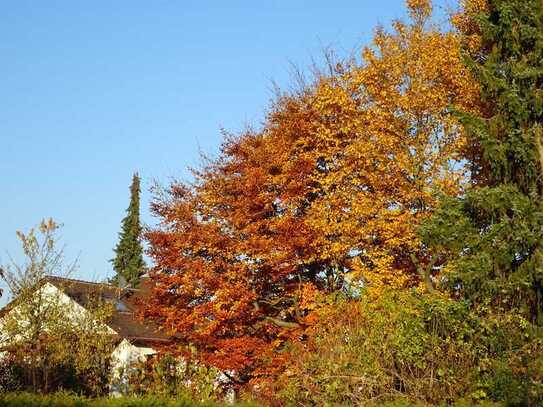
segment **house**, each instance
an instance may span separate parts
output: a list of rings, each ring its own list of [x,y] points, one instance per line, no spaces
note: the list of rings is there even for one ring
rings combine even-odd
[[[154,324],[141,321],[136,317],[136,310],[138,303],[145,300],[149,286],[144,280],[139,289],[129,288],[122,289],[112,285],[58,277],[49,276],[44,278],[36,289],[42,290],[43,297],[54,298],[61,303],[66,312],[68,318],[88,312],[91,302],[98,298],[113,305],[113,313],[104,329],[115,338],[116,346],[112,355],[112,375],[119,375],[136,362],[145,360],[149,355],[155,354],[158,347],[170,343],[172,338],[158,330]],[[4,316],[11,312],[16,312],[17,306],[17,299],[15,299],[0,310],[0,325]],[[116,381],[121,382],[123,377],[117,377]],[[116,393],[116,388],[111,390]]]

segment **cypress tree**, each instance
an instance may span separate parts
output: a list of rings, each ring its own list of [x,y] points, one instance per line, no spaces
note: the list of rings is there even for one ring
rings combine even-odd
[[[488,12],[477,17],[482,36],[482,47],[480,53],[465,59],[481,86],[482,99],[487,109],[484,117],[458,114],[472,144],[478,147],[477,157],[472,164],[478,168],[477,181],[462,197],[445,199],[434,215],[421,229],[421,234],[431,250],[448,255],[446,282],[452,291],[476,303],[492,304],[501,308],[516,309],[539,324],[543,324],[543,198],[542,166],[543,162],[543,0],[488,0]]]
[[[111,260],[116,274],[112,281],[118,283],[120,282],[121,277],[129,284],[133,287],[137,286],[141,277],[145,272],[145,264],[143,258],[143,249],[141,243],[141,230],[139,209],[140,205],[140,179],[137,173],[133,175],[132,183],[130,187],[130,203],[127,210],[127,214],[122,221],[121,231],[119,234],[119,241],[114,250],[116,256]]]

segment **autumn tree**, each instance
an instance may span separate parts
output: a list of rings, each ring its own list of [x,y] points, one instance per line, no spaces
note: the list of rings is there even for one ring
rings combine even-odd
[[[195,344],[203,361],[236,373],[234,379],[242,383],[261,374],[258,369],[265,361],[281,359],[275,352],[288,339],[299,340],[316,320],[315,310],[327,294],[359,288],[403,287],[417,285],[432,259],[425,258],[415,231],[420,219],[429,214],[438,193],[455,193],[461,188],[462,168],[452,166],[461,159],[464,136],[449,108],[453,103],[475,111],[477,91],[460,57],[458,36],[450,32],[443,33],[431,24],[431,7],[428,1],[409,1],[410,23],[394,22],[392,33],[378,29],[373,45],[364,51],[361,62],[349,61],[330,64],[331,73],[318,75],[313,82],[293,93],[279,95],[269,111],[262,130],[250,130],[238,136],[228,135],[217,159],[207,160],[202,168],[194,171],[195,180],[191,185],[177,182],[156,191],[152,210],[161,223],[146,234],[155,265],[150,274],[156,285],[145,313],[187,343]]]
[[[433,218],[421,231],[434,251],[449,254],[447,283],[454,293],[464,296],[477,304],[489,302],[499,307],[518,309],[538,323],[543,325],[543,253],[541,248],[543,225],[543,149],[542,145],[543,95],[543,4],[538,0],[488,0],[486,10],[472,18],[473,24],[480,34],[479,52],[466,52],[470,57],[466,62],[481,85],[485,115],[469,114],[458,108],[462,123],[477,153],[471,163],[475,170],[476,181],[466,194],[454,199],[447,199]]]
[[[140,278],[145,272],[145,263],[143,259],[143,250],[141,242],[141,236],[142,230],[140,222],[140,178],[137,173],[133,175],[132,183],[130,187],[130,203],[127,209],[127,215],[122,221],[121,231],[119,234],[119,241],[115,248],[115,257],[111,260],[116,274],[112,280],[118,284],[121,278],[127,283],[135,287],[138,286]]]

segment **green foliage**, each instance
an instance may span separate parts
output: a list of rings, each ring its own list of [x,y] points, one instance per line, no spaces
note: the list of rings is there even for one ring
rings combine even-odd
[[[166,398],[147,397],[139,398],[135,397],[131,398],[115,398],[89,399],[77,396],[67,393],[59,393],[46,396],[27,393],[10,393],[5,395],[0,394],[0,407],[219,407],[226,404],[213,402],[198,402],[187,398],[179,397],[174,399]],[[231,406],[250,407],[255,405],[242,403],[244,404],[230,404]]]
[[[285,404],[316,405],[371,405],[371,401],[406,400],[406,406],[416,403],[436,405],[464,399],[470,402],[502,401],[509,405],[538,405],[543,402],[543,354],[540,347],[543,336],[524,318],[514,313],[496,313],[487,308],[472,310],[468,303],[451,300],[439,294],[425,295],[414,292],[389,292],[378,298],[364,298],[359,301],[339,302],[335,311],[314,329],[308,342],[302,345],[293,345],[286,351],[294,361],[275,384],[274,391]]]
[[[539,204],[512,185],[503,185],[498,187],[487,187],[472,189],[463,199],[447,199],[434,215],[433,219],[421,228],[422,237],[434,250],[449,254],[449,273],[445,275],[444,283],[454,292],[479,304],[491,301],[498,306],[522,311],[524,315],[537,315],[537,309],[541,307],[540,289],[539,284],[543,279],[542,258],[538,247],[543,238],[543,213],[539,208]]]
[[[34,308],[19,307],[3,318],[6,349],[3,361],[6,365],[0,379],[0,388],[6,387],[6,390],[29,389],[46,393],[62,389],[68,389],[77,393],[96,396],[106,394],[109,389],[109,377],[111,357],[115,344],[112,335],[106,330],[106,322],[111,316],[111,306],[97,302],[95,306],[88,305],[85,313],[78,314],[54,295],[50,295],[43,302],[48,303],[48,314],[42,316],[41,325],[36,336],[25,334],[28,326],[19,322],[27,320],[27,314],[33,312],[40,313]],[[66,315],[78,315],[68,319]],[[7,382],[5,386],[1,385],[3,381]]]
[[[482,97],[489,107],[488,117],[480,117],[464,116],[464,124],[469,133],[481,143],[481,151],[484,161],[489,167],[489,179],[492,184],[512,184],[517,186],[520,192],[528,195],[541,193],[541,170],[537,148],[541,141],[541,122],[543,111],[543,91],[542,87],[543,71],[543,13],[541,0],[489,0],[489,13],[479,16],[479,24],[483,37],[482,52],[474,59],[468,62],[482,88]]]
[[[170,354],[160,354],[132,368],[128,376],[128,385],[127,394],[138,395],[153,395],[163,397],[185,397],[198,400],[220,400],[227,396],[225,389],[220,380],[220,371],[214,368],[209,367],[190,359],[177,357]]]
[[[447,268],[451,273],[445,275],[445,283],[453,292],[478,304],[490,302],[499,308],[517,310],[539,324],[543,324],[543,214],[542,146],[543,100],[543,8],[541,0],[490,0],[488,13],[477,18],[482,32],[482,51],[468,62],[481,85],[483,101],[487,106],[484,118],[461,114],[461,119],[472,145],[476,146],[475,158],[470,164],[477,183],[461,198],[444,200],[435,215],[420,229],[423,239],[432,251],[446,255]]]
[[[420,402],[412,402],[407,399],[403,398],[399,398],[394,400],[381,402],[374,402],[364,403],[364,407],[426,407],[430,406],[426,403]],[[447,405],[451,407],[504,407],[504,404],[499,402],[485,401],[475,401],[463,399]]]
[[[107,392],[109,364],[114,345],[114,339],[108,330],[107,323],[113,312],[112,306],[98,298],[87,301],[86,312],[79,312],[79,305],[67,303],[60,286],[52,285],[50,277],[68,273],[76,268],[75,263],[65,268],[63,250],[58,248],[57,233],[60,226],[50,219],[41,222],[38,229],[31,229],[29,233],[17,232],[21,241],[24,259],[21,263],[12,262],[4,268],[4,275],[14,299],[7,309],[1,320],[0,341],[2,363],[6,363],[5,370],[0,378],[0,387],[5,387],[9,390],[20,388],[47,393],[62,388],[85,394],[99,395]]]
[[[24,374],[23,370],[13,359],[8,356],[4,355],[0,363],[0,394],[9,392],[18,391],[22,389],[24,381]]]
[[[138,174],[134,174],[130,189],[131,197],[126,217],[122,221],[122,227],[119,236],[119,241],[115,249],[115,258],[111,260],[116,274],[113,281],[118,283],[121,277],[133,287],[137,287],[141,277],[145,272],[145,263],[143,259],[143,250],[141,242],[140,207],[140,179]]]

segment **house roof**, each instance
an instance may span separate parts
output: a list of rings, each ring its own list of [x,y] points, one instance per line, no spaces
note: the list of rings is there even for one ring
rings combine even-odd
[[[158,326],[149,321],[142,321],[136,315],[138,304],[145,301],[148,292],[145,281],[142,283],[143,289],[126,288],[122,289],[113,285],[53,276],[44,277],[43,283],[48,282],[61,290],[74,301],[86,309],[98,298],[114,305],[114,312],[107,325],[118,334],[120,339],[126,339],[137,345],[144,346],[150,346],[157,343],[168,343],[173,338],[158,330]],[[0,313],[0,317],[10,308],[9,304]]]

